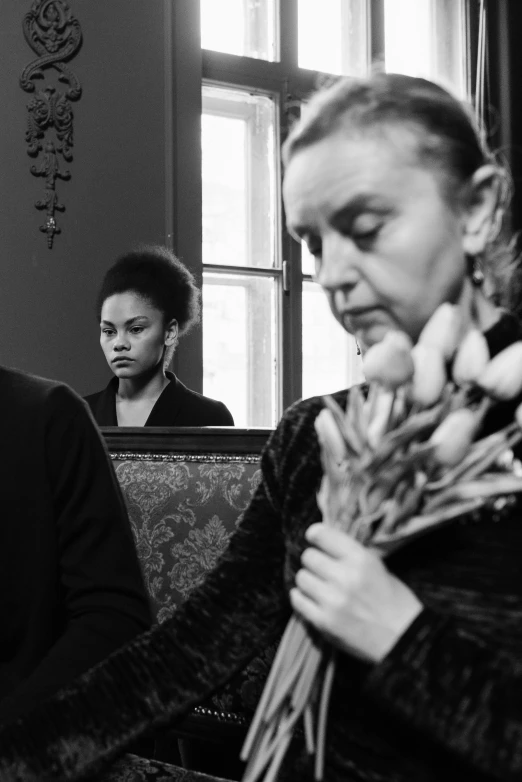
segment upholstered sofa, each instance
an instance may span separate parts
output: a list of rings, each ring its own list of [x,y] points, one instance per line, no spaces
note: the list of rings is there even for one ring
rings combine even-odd
[[[271,430],[265,429],[208,428],[200,429],[108,428],[102,430],[125,498],[135,541],[156,622],[165,621],[187,597],[192,589],[201,583],[226,547],[260,479],[259,456]],[[211,701],[196,708],[177,733],[200,738],[220,736],[238,737],[244,734],[262,690],[275,649],[265,649],[235,680],[214,695]]]

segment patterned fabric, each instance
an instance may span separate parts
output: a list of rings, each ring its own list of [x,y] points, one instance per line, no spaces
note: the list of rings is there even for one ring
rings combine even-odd
[[[150,782],[195,782],[219,782],[220,778],[188,770],[153,760],[149,760],[133,755],[127,755],[111,766],[110,770],[98,778],[98,782]]]
[[[224,551],[260,480],[259,460],[226,462],[204,461],[157,460],[115,461],[116,474],[124,495],[137,548],[154,614],[158,622],[168,619],[194,588],[202,583],[207,573],[213,569],[219,557]]]
[[[168,455],[158,458],[120,458],[114,454],[114,466],[127,506],[132,529],[154,615],[158,623],[167,620],[214,567],[225,549],[261,479],[259,460],[256,456],[233,457],[229,460],[211,455],[191,456]],[[217,692],[210,701],[198,708],[185,726],[190,733],[208,732],[208,719],[218,719],[224,724],[243,725],[255,708],[275,652],[275,646],[270,646],[224,688]]]

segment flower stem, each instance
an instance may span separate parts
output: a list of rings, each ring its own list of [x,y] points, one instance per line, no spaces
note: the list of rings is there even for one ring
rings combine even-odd
[[[336,653],[332,648],[327,665],[322,688],[319,710],[317,734],[317,744],[315,762],[315,779],[319,782],[323,780],[327,720],[330,697],[336,666]]]

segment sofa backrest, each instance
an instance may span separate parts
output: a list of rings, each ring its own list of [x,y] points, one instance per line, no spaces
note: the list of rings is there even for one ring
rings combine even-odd
[[[260,480],[260,453],[271,431],[267,429],[204,428],[193,429],[119,428],[107,427],[102,429],[127,506],[133,534],[154,616],[157,622],[165,621],[214,567],[236,528]],[[221,723],[240,724],[245,722],[245,714],[254,710],[274,652],[266,649],[231,685],[213,697],[212,702],[196,710],[200,716],[219,717]]]

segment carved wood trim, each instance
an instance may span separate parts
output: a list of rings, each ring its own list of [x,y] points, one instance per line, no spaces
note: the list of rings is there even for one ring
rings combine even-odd
[[[36,208],[45,212],[46,218],[39,230],[46,234],[48,248],[52,248],[55,234],[62,233],[56,222],[56,212],[63,212],[66,208],[58,199],[56,180],[69,180],[71,175],[69,170],[61,166],[61,158],[68,163],[72,160],[73,134],[73,114],[71,102],[79,100],[82,90],[78,77],[65,65],[78,51],[83,40],[79,21],[72,16],[68,3],[64,0],[34,0],[30,10],[23,18],[23,32],[26,41],[38,56],[25,67],[20,78],[20,85],[23,90],[34,94],[27,105],[28,115],[26,138],[28,155],[39,160],[29,168],[34,176],[43,177],[45,181],[45,191],[43,197],[35,202]],[[37,91],[35,80],[45,80],[49,68],[58,72],[58,81],[66,87],[62,90],[51,84],[44,85]]]

